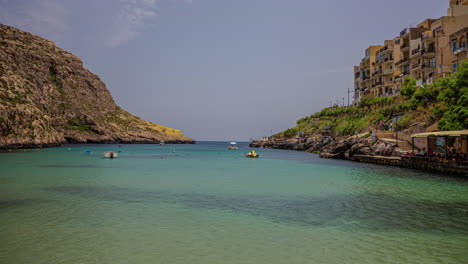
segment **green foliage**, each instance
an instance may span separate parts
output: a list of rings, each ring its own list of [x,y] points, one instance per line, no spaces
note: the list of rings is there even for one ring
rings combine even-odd
[[[408,100],[409,99],[412,97],[416,90],[416,79],[410,78],[406,78],[403,83],[400,93],[402,97]]]
[[[422,86],[417,88],[410,100],[410,105],[411,109],[415,110],[419,106],[426,107],[428,104],[436,102],[439,91],[436,87],[432,86]]]
[[[299,131],[299,127],[293,127],[295,128],[291,128],[283,132],[282,133],[283,136],[287,137],[291,137],[296,135]]]
[[[83,132],[89,133],[93,133],[95,132],[91,129],[91,125],[83,121],[75,119],[71,120],[68,120],[65,128],[69,130],[77,130]]]
[[[468,107],[458,106],[452,106],[449,111],[445,112],[440,120],[438,125],[439,129],[444,130],[459,130],[468,128]]]
[[[437,80],[434,84],[416,87],[416,79],[406,78],[400,91],[401,97],[375,97],[369,96],[361,99],[358,105],[347,107],[334,107],[326,108],[310,116],[297,120],[297,126],[275,135],[275,137],[292,137],[299,132],[310,133],[328,133],[342,135],[349,135],[365,131],[374,126],[378,127],[381,123],[388,124],[397,116],[401,117],[394,125],[394,129],[401,130],[408,129],[413,124],[418,122],[422,124],[430,125],[438,122],[439,129],[446,130],[468,129],[468,60],[461,63],[457,72],[450,76]]]
[[[439,129],[444,130],[449,130],[468,129],[468,61],[463,61],[458,70],[453,77],[447,77],[439,80],[434,84],[434,88],[438,89],[439,93],[437,97],[438,101],[445,103],[448,109],[444,112],[438,124]]]
[[[409,128],[414,121],[411,115],[405,115],[399,119],[395,124],[394,126],[396,130],[403,130]]]

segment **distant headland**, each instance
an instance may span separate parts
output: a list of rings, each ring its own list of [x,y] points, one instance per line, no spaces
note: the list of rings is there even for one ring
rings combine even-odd
[[[181,131],[149,122],[132,115],[115,104],[112,96],[98,76],[83,67],[83,63],[81,59],[57,47],[53,42],[9,26],[0,25],[0,148],[15,148],[55,146],[66,143],[159,143],[163,141],[167,143],[195,143],[192,139],[185,137]]]

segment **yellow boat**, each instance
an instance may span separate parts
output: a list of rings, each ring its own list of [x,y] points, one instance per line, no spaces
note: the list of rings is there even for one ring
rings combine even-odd
[[[257,158],[261,156],[257,154],[255,150],[253,150],[244,156],[251,158]]]

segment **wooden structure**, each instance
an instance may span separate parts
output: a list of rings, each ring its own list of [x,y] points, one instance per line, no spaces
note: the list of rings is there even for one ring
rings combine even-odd
[[[437,157],[442,158],[446,160],[451,159],[461,161],[468,161],[468,130],[460,130],[458,131],[454,131],[432,132],[425,133],[415,134],[411,136],[412,140],[413,154],[414,152],[415,139],[422,138],[426,139],[426,151],[425,156]]]

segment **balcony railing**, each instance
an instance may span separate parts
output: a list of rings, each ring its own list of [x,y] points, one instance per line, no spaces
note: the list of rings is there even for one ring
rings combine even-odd
[[[405,59],[402,59],[394,64],[396,65],[394,66],[398,66],[408,61],[408,58],[403,58]]]
[[[436,68],[436,65],[426,64],[422,64],[422,68],[425,69],[432,69]]]
[[[413,70],[420,68],[422,66],[419,64],[413,64],[411,67],[412,71]]]
[[[420,53],[421,49],[419,48],[417,48],[413,50],[412,51],[411,53],[413,57],[415,55],[419,53]]]
[[[379,81],[375,83],[371,86],[374,88],[382,85],[383,84],[382,81]]]
[[[391,69],[387,69],[381,73],[383,74],[381,75],[390,75],[394,73],[395,72]]]
[[[422,40],[430,39],[433,38],[433,35],[431,31],[428,31],[423,33],[421,39],[422,37]]]
[[[424,48],[421,52],[423,53],[421,54],[431,53],[435,53],[435,47],[431,46],[432,47],[429,47],[425,49]]]
[[[405,43],[401,45],[400,48],[402,50],[410,47],[409,46],[407,43]]]

